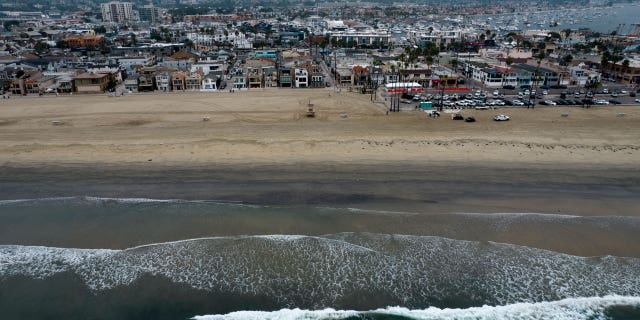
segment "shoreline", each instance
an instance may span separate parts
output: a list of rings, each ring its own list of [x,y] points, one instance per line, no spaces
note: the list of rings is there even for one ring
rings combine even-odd
[[[233,206],[190,213],[167,205],[168,212],[145,211],[146,206],[122,207],[107,201],[104,206],[81,204],[77,212],[67,212],[63,204],[54,215],[45,204],[39,212],[1,211],[7,224],[0,227],[0,243],[11,243],[68,246],[116,247],[218,235],[267,234],[328,234],[351,231],[444,236],[452,238],[518,244],[585,256],[600,255],[640,256],[640,242],[633,243],[640,231],[636,223],[640,213],[640,143],[640,108],[635,107],[468,110],[462,113],[476,116],[476,123],[429,118],[419,111],[386,115],[366,97],[355,94],[330,95],[311,91],[257,92],[215,97],[204,95],[126,97],[121,99],[91,97],[44,99],[36,106],[27,99],[11,105],[3,105],[4,117],[0,127],[0,199],[44,198],[62,196],[203,200],[210,199],[265,209],[249,213]],[[549,215],[515,217],[505,223],[497,213],[529,213]],[[507,112],[513,119],[505,123],[492,121],[492,114]],[[317,107],[317,117],[309,120],[305,115],[309,100]],[[84,210],[98,210],[95,215],[85,215]],[[328,213],[326,207],[339,209]]]

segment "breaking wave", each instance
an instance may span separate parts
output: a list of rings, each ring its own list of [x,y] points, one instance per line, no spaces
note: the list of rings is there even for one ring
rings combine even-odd
[[[302,319],[306,320],[347,319],[401,319],[424,320],[457,319],[490,320],[534,319],[577,320],[597,320],[614,319],[640,315],[640,297],[610,296],[605,297],[571,298],[551,302],[529,303],[519,303],[503,306],[490,306],[474,307],[463,309],[443,309],[431,307],[427,309],[413,310],[401,307],[390,307],[369,311],[360,311],[326,309],[313,311],[297,309],[284,309],[272,312],[250,311],[240,311],[222,315],[216,315],[194,316],[193,320],[257,320],[261,319],[280,320],[289,320]],[[615,311],[617,307],[621,311]]]
[[[14,276],[27,276],[41,280],[63,272],[70,272],[79,276],[90,289],[98,292],[129,285],[146,275],[165,277],[175,283],[187,285],[195,289],[231,294],[269,297],[280,306],[316,309],[356,305],[371,308],[399,305],[409,308],[442,307],[464,307],[550,301],[576,297],[591,297],[611,295],[640,296],[640,259],[608,256],[585,258],[509,244],[455,240],[439,237],[374,234],[366,233],[341,233],[321,237],[284,235],[205,238],[141,246],[123,250],[72,249],[7,245],[0,247],[0,282]]]

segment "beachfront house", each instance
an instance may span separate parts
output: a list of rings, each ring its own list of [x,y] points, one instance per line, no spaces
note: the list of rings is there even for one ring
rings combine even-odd
[[[124,82],[125,89],[126,91],[135,93],[139,92],[138,85],[138,78],[136,77],[128,79],[127,78]]]
[[[307,69],[305,68],[295,68],[294,71],[295,79],[294,83],[294,87],[299,88],[307,88],[308,86],[308,82],[309,78]]]
[[[174,91],[184,91],[185,89],[185,73],[180,71],[176,71],[178,72],[173,72],[171,76],[171,84]]]
[[[160,71],[162,72],[158,72],[155,76],[155,81],[157,90],[167,92],[171,90],[171,73],[168,71]]]
[[[290,67],[286,67],[284,66],[279,68],[278,73],[278,82],[280,87],[292,87],[293,83],[292,70]]]
[[[185,90],[192,91],[199,91],[202,87],[202,81],[203,75],[201,72],[195,71],[197,72],[191,72],[185,75]]]
[[[138,78],[138,92],[150,92],[154,91],[154,85],[153,76],[149,75],[140,75]]]
[[[81,94],[93,94],[106,93],[112,81],[114,84],[115,82],[111,73],[94,73],[86,72],[72,77],[74,82],[75,92]]]
[[[49,76],[45,75],[39,71],[31,71],[25,73],[12,81],[10,89],[11,93],[17,95],[38,94],[43,93],[44,88],[51,85],[55,83],[56,77],[54,76]]]
[[[246,89],[247,87],[247,81],[245,75],[241,72],[237,72],[239,73],[235,73],[232,77],[232,88],[235,89]]]
[[[200,91],[207,92],[213,92],[218,91],[218,85],[221,81],[219,77],[215,75],[211,74],[208,74],[202,79],[202,83]]]

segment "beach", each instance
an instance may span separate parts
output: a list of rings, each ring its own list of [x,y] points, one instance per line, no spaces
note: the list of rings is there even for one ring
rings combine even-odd
[[[17,98],[1,101],[2,117],[0,121],[0,164],[7,165],[83,163],[124,164],[148,163],[174,166],[224,164],[358,163],[385,163],[396,161],[420,163],[455,162],[472,165],[487,162],[508,166],[516,164],[547,164],[625,166],[636,166],[639,156],[640,110],[637,106],[595,107],[584,109],[579,107],[515,108],[492,110],[465,110],[462,114],[476,116],[477,123],[454,122],[445,115],[438,119],[428,118],[424,112],[414,111],[386,114],[383,100],[372,104],[369,95],[328,90],[283,90],[253,92],[202,94],[198,93],[129,95],[124,97],[88,96]],[[494,114],[507,113],[512,121],[496,122],[491,120]],[[314,105],[317,117],[309,119],[305,116],[309,102]]]
[[[525,301],[533,314],[549,312],[548,306],[580,305],[587,312],[634,314],[637,303],[640,256],[640,110],[639,106],[507,108],[495,110],[462,110],[463,115],[476,117],[477,123],[451,120],[447,113],[435,120],[419,109],[387,114],[383,101],[371,101],[371,96],[330,90],[273,90],[230,93],[132,94],[121,97],[97,96],[22,97],[0,100],[0,297],[0,308],[10,317],[25,319],[52,317],[114,319],[172,319],[247,310],[369,310],[398,306],[412,309],[496,306],[509,314]],[[511,121],[492,121],[495,114],[508,114]],[[317,117],[305,116],[310,103]],[[373,313],[384,318],[388,310]],[[472,308],[460,312],[478,312]]]
[[[85,96],[12,99],[10,104],[3,100],[0,131],[1,197],[7,199],[92,196],[114,198],[213,200],[244,204],[354,208],[374,211],[356,212],[346,218],[342,213],[317,213],[313,219],[285,210],[266,218],[258,213],[245,213],[242,217],[227,215],[212,222],[208,216],[184,214],[177,224],[170,215],[145,217],[159,231],[148,237],[127,229],[117,238],[95,229],[87,233],[83,227],[90,219],[71,227],[59,222],[49,237],[28,232],[34,220],[23,221],[7,227],[1,240],[5,243],[120,249],[135,245],[200,237],[274,233],[315,235],[351,231],[447,236],[453,238],[514,243],[584,256],[608,254],[640,256],[639,244],[624,240],[636,231],[632,225],[616,224],[610,229],[599,229],[584,220],[561,232],[550,223],[516,222],[511,229],[499,234],[487,226],[471,231],[481,218],[450,213],[535,213],[589,217],[612,216],[638,216],[640,205],[636,195],[640,194],[640,108],[634,106],[618,107],[463,110],[463,114],[476,116],[477,123],[428,118],[421,110],[387,114],[381,104],[369,101],[371,96],[327,90],[275,90],[255,92],[204,94],[200,93],[132,95],[123,97]],[[511,122],[496,122],[490,119],[499,112],[512,116]],[[313,104],[318,116],[306,118],[307,104]],[[111,224],[125,224],[126,216],[124,220],[102,221]]]

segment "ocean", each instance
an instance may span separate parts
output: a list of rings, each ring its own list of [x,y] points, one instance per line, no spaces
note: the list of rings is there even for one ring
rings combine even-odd
[[[306,174],[307,168],[253,168],[251,175],[222,170],[133,171],[120,178],[103,170],[104,179],[96,179],[80,169],[29,170],[32,174],[16,175],[21,169],[9,169],[1,175],[0,226],[0,309],[5,319],[484,319],[639,319],[640,315],[640,218],[632,214],[637,208],[637,170],[623,168],[607,172],[564,169],[547,178],[524,171],[520,184],[506,183],[495,169],[477,167],[475,175],[465,174],[466,182],[456,182],[458,196],[447,198],[435,191],[458,179],[452,173],[448,180],[429,174],[418,178],[413,170],[443,172],[441,168],[394,168],[392,175],[381,169],[348,167],[329,173]],[[507,208],[538,206],[531,195],[539,195],[552,202],[571,201],[575,212],[503,211]],[[579,215],[574,213],[599,204],[586,201],[596,193],[606,203],[619,202],[614,214]],[[204,179],[207,198],[187,199],[184,194],[203,196],[186,187]],[[479,198],[485,202],[483,212],[451,211],[476,206]],[[502,195],[475,192],[478,181],[484,181],[487,189]],[[399,186],[400,195],[389,197],[384,185]],[[551,194],[563,188],[568,191],[555,198]],[[23,194],[41,194],[47,197],[25,198]],[[171,192],[175,197],[148,197]],[[300,191],[289,194],[293,184]],[[342,190],[342,197],[329,190]]]
[[[358,232],[345,232],[318,236],[276,234],[208,237],[142,245],[124,249],[81,249],[44,246],[0,245],[0,308],[4,314],[20,319],[59,316],[66,318],[86,318],[98,311],[107,319],[126,318],[184,319],[204,314],[227,314],[202,317],[196,319],[367,319],[510,318],[515,311],[525,319],[537,319],[554,313],[562,319],[609,319],[614,310],[622,316],[640,315],[640,258],[614,256],[582,257],[505,243],[459,240],[444,237]],[[128,216],[134,222],[146,212],[158,212],[160,219],[164,215],[186,215],[198,211],[213,216],[224,214],[272,214],[277,211],[289,211],[313,217],[325,214],[354,215],[354,208],[332,208],[312,206],[266,206],[212,201],[162,200],[130,198],[66,197],[62,198],[7,200],[0,202],[0,207],[5,217],[40,211],[66,219],[86,219],[109,225],[110,215]],[[487,224],[499,229],[508,227],[515,220],[541,220],[556,224],[575,217],[519,213],[492,216]],[[609,224],[620,218],[600,217],[593,224]],[[26,309],[23,301],[38,301],[38,308]],[[153,222],[148,229],[141,225],[138,232],[154,234]],[[628,218],[625,224],[638,224],[640,219]],[[459,221],[472,219],[478,215],[466,214]],[[265,310],[259,314],[247,310]]]

